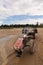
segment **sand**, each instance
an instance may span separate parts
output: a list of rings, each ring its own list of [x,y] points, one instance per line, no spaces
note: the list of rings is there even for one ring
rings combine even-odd
[[[34,41],[35,45],[35,49],[36,49],[35,53],[31,55],[30,53],[29,55],[28,48],[25,49],[21,57],[20,58],[16,57],[13,47],[13,45],[17,39],[19,35],[21,35],[22,28],[21,30],[21,28],[17,29],[19,28],[15,29],[16,28],[12,29],[1,29],[0,32],[0,39],[4,39],[3,38],[5,39],[1,42],[0,43],[0,65],[43,65],[43,28],[38,28],[38,34],[36,36],[35,43]],[[10,35],[12,37],[7,37]]]

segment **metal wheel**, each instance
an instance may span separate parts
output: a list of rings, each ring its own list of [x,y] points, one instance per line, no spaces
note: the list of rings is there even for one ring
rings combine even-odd
[[[35,47],[34,40],[32,38],[30,41],[29,53],[32,54],[35,52]]]
[[[22,53],[22,51],[19,51],[21,52],[16,51],[16,55],[17,57],[21,57]]]

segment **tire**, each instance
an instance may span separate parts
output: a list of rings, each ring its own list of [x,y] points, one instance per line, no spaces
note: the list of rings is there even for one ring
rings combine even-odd
[[[24,34],[24,30],[22,30],[22,34]]]
[[[35,32],[33,35],[33,39],[35,39]]]
[[[16,55],[16,57],[21,57],[22,53],[22,51],[18,52],[17,50]]]
[[[35,33],[38,33],[37,29],[34,29]]]
[[[32,40],[31,38],[30,43],[29,53],[32,54],[35,52],[35,46],[33,38]]]

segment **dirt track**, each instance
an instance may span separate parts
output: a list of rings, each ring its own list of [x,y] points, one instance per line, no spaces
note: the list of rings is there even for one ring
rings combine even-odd
[[[7,59],[9,59],[7,65],[43,65],[43,30],[42,32],[43,29],[39,29],[41,30],[38,30],[38,34],[36,36],[35,43],[35,47],[36,49],[35,54],[31,55],[28,53],[28,49],[24,50],[24,52],[22,56],[20,57],[22,58],[18,58],[14,55],[16,54],[14,53]],[[40,33],[39,34],[39,32],[40,32]]]
[[[31,55],[30,53],[29,55],[28,48],[25,49],[21,57],[19,58],[16,57],[14,52],[7,58],[8,60],[6,65],[43,65],[43,27],[42,29],[38,29],[38,34],[36,35],[35,44],[35,49],[36,49],[35,53]],[[39,34],[39,32],[40,32],[40,33]]]

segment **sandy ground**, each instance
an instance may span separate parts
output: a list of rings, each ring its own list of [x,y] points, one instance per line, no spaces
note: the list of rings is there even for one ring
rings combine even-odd
[[[16,35],[21,34],[22,29],[20,28],[15,28],[13,29],[0,29],[0,38],[5,36],[8,35]]]
[[[7,29],[9,30],[5,29],[7,30],[4,29],[4,31],[2,30],[1,29],[2,33],[0,31],[0,34],[4,33],[2,34],[4,35],[0,35],[1,40],[2,39],[3,41],[4,42],[0,42],[0,49],[1,47],[0,52],[0,62],[1,60],[0,65],[43,65],[43,28],[39,28],[38,30],[38,34],[36,35],[35,44],[35,49],[36,49],[35,53],[31,55],[30,53],[29,55],[28,48],[25,49],[21,57],[19,58],[16,57],[13,47],[14,42],[15,42],[19,35],[20,33],[21,35],[21,29],[11,29],[13,30],[9,29],[11,30]],[[10,35],[10,36],[6,36],[6,35]],[[4,37],[4,41],[3,39]],[[11,36],[11,35],[12,35],[13,36]],[[6,40],[6,41],[5,42],[5,40]],[[1,64],[1,62],[2,62],[2,63]],[[1,37],[2,37],[2,38],[1,38]]]

